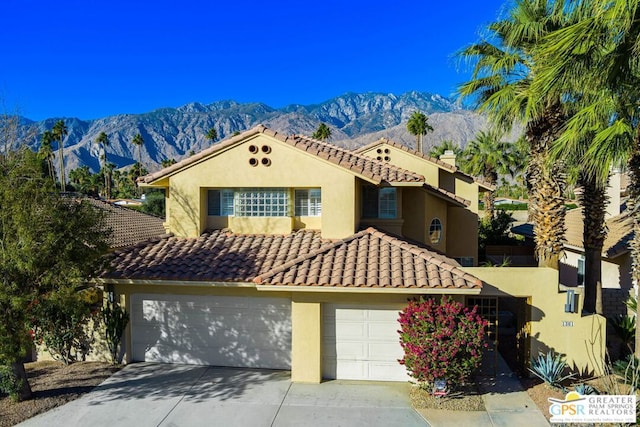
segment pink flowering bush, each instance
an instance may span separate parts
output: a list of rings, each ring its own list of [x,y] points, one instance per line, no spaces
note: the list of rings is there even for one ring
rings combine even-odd
[[[446,379],[449,385],[465,382],[480,365],[482,357],[482,349],[488,345],[484,341],[486,321],[476,314],[476,307],[469,309],[449,298],[443,297],[439,303],[434,299],[423,299],[411,302],[400,314],[400,342],[405,354],[399,362],[406,366],[411,376],[423,387],[431,386],[436,379]]]

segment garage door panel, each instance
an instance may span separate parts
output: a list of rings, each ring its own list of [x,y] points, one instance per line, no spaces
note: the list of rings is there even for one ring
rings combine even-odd
[[[134,294],[131,306],[133,358],[137,360],[170,363],[179,363],[281,369],[290,369],[291,355],[291,335],[290,300],[272,298],[206,296]]]
[[[397,305],[350,305],[328,304],[323,307],[323,375],[328,378],[363,380],[378,380],[405,381],[409,379],[405,367],[399,364],[398,359],[402,358],[403,352],[399,342],[399,331],[398,314],[401,308]]]

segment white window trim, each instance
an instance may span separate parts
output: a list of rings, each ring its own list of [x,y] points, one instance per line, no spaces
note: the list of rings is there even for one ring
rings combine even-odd
[[[310,217],[320,217],[322,212],[322,197],[320,188],[312,188],[308,189],[294,189],[294,215],[299,217],[303,216]]]

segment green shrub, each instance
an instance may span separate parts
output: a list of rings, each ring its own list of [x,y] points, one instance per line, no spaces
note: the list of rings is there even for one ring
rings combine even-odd
[[[480,365],[482,357],[482,349],[487,345],[484,340],[486,321],[476,314],[476,308],[470,309],[464,308],[462,304],[443,297],[439,303],[434,299],[424,299],[409,302],[408,306],[400,313],[400,342],[405,354],[400,363],[406,366],[409,373],[421,387],[428,389],[437,379],[445,379],[449,385],[464,383]]]
[[[22,384],[20,379],[15,375],[12,369],[8,366],[4,365],[0,365],[0,392],[8,395],[11,399],[15,401],[19,400],[20,393],[22,388]]]
[[[614,330],[616,335],[620,338],[623,346],[621,356],[624,357],[629,354],[633,353],[635,337],[635,332],[636,326],[635,317],[624,315],[620,315],[609,318],[610,323]]]
[[[537,359],[532,360],[530,371],[541,379],[547,384],[551,386],[562,388],[562,381],[573,378],[576,374],[572,373],[565,375],[563,374],[567,368],[567,363],[563,360],[563,356],[559,354],[554,354],[554,351],[550,351],[545,355],[540,353]]]
[[[638,384],[640,377],[640,360],[636,358],[631,354],[624,360],[618,360],[613,363],[613,370],[615,374],[616,374],[625,380],[625,382],[633,384]]]
[[[72,363],[78,360],[84,360],[90,352],[94,340],[89,330],[88,325],[92,317],[91,312],[91,306],[84,298],[82,294],[71,290],[67,290],[48,295],[33,305],[33,330],[36,341],[45,345],[48,351],[54,359],[59,360],[66,364]]]
[[[121,363],[120,350],[120,344],[125,328],[129,321],[129,315],[126,310],[118,305],[111,303],[107,303],[102,310],[102,319],[105,325],[105,338],[109,349],[113,364],[117,364]]]

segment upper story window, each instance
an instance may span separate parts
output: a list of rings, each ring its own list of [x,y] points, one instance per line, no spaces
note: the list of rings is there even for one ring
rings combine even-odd
[[[321,216],[321,189],[297,189],[294,191],[295,195],[295,216]]]
[[[441,222],[438,218],[434,218],[431,222],[429,228],[429,234],[430,240],[432,244],[439,244],[442,239],[443,227]]]
[[[393,187],[378,188],[373,186],[366,185],[362,187],[362,214],[363,218],[395,219],[397,216],[397,189]]]
[[[225,190],[208,190],[208,216],[229,216],[234,215],[234,190],[223,189]]]
[[[282,188],[266,188],[264,189],[237,189],[235,192],[235,216],[244,217],[278,217],[289,216],[289,190]]]

